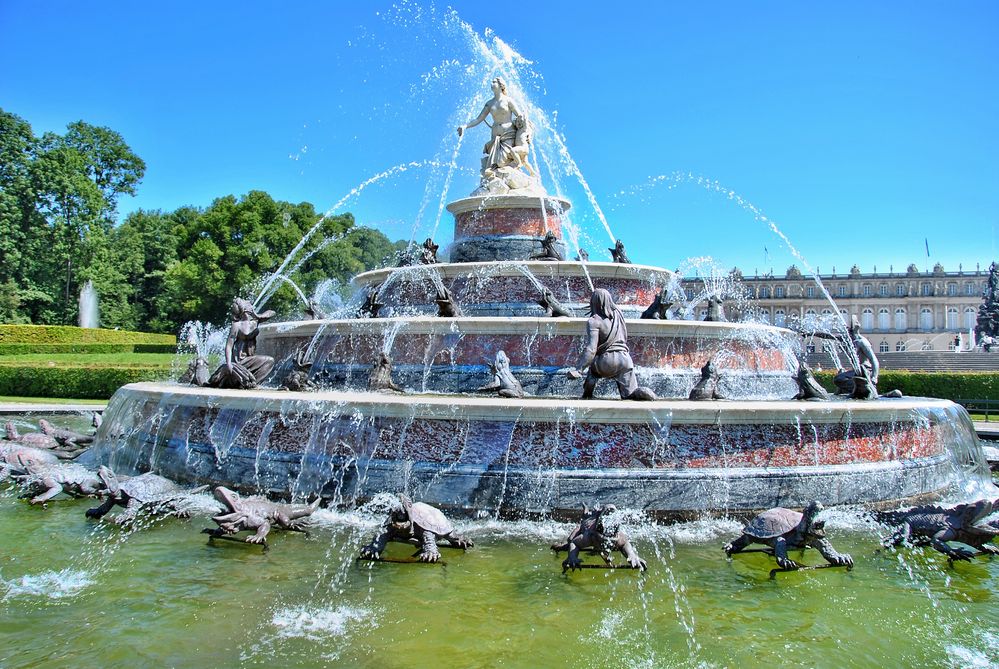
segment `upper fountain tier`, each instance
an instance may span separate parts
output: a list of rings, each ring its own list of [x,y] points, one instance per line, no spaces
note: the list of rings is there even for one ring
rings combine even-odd
[[[454,242],[450,250],[450,260],[457,263],[502,260],[527,260],[540,253],[547,234],[554,236],[554,248],[562,258],[566,258],[566,246],[562,238],[562,218],[571,206],[567,200],[544,195],[505,194],[472,196],[448,204],[447,209],[455,218]]]
[[[546,236],[548,259],[565,259],[565,245],[562,241],[562,218],[571,206],[566,199],[548,196],[530,159],[533,131],[532,125],[519,104],[508,95],[505,83],[498,77],[492,81],[493,98],[486,102],[478,116],[457,129],[459,137],[463,137],[465,131],[491,119],[491,136],[483,147],[480,171],[480,184],[469,197],[450,203],[446,209],[455,216],[455,237],[450,256],[451,262],[468,262],[502,260],[527,260],[538,253]]]

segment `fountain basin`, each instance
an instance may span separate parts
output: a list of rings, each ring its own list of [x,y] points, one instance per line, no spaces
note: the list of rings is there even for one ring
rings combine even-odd
[[[524,400],[384,393],[208,390],[171,384],[141,383],[120,388],[109,408],[96,455],[122,471],[151,469],[176,479],[300,497],[316,493],[348,505],[382,491],[407,490],[431,504],[469,512],[491,509],[507,514],[561,513],[598,501],[669,517],[721,511],[748,512],[773,506],[802,507],[815,498],[829,505],[894,503],[938,495],[952,485],[961,466],[987,469],[966,413],[949,401],[925,399],[814,402],[648,402],[530,398]]]
[[[440,280],[451,292],[465,314],[471,316],[543,315],[543,311],[537,302],[541,295],[541,287],[548,288],[559,301],[579,316],[587,315],[591,292],[590,281],[594,288],[605,288],[615,296],[615,302],[626,317],[637,318],[653,301],[657,293],[675,280],[674,274],[661,268],[642,265],[569,261],[559,262],[523,261],[442,263],[433,265],[373,270],[356,275],[351,283],[360,288],[370,288],[384,284],[391,288],[379,293],[379,299],[387,308],[404,313],[437,314],[435,281]]]
[[[314,370],[325,385],[340,388],[366,389],[371,364],[383,350],[392,357],[396,382],[417,392],[471,393],[491,380],[489,364],[500,349],[507,353],[513,372],[531,395],[580,397],[583,381],[568,381],[563,370],[576,363],[583,341],[586,320],[580,318],[492,317],[461,318],[413,317],[405,318],[305,321],[260,326],[257,351],[280,360],[290,357],[297,347],[316,341]],[[629,345],[640,382],[663,397],[686,398],[697,381],[702,367],[713,357],[721,374],[721,395],[733,399],[791,399],[797,394],[795,336],[790,330],[763,325],[691,321],[632,320],[628,321]],[[597,393],[611,398],[618,392],[611,381],[597,385]]]

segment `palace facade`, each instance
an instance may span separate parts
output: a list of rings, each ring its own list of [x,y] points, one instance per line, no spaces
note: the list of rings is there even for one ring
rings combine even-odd
[[[847,274],[820,274],[821,282],[835,306],[831,303],[813,277],[805,275],[793,264],[783,276],[743,276],[737,268],[731,272],[748,292],[748,301],[742,310],[765,322],[780,326],[793,322],[831,316],[837,308],[848,324],[856,316],[863,332],[879,352],[954,350],[957,336],[963,349],[970,345],[969,331],[974,329],[989,271],[977,268],[973,271],[948,272],[938,263],[930,272],[921,272],[913,263],[905,272],[863,273],[856,264]],[[684,289],[690,300],[703,290],[703,279],[683,279]],[[739,316],[739,309],[726,306],[730,318]],[[707,310],[701,309],[698,313],[702,319]]]

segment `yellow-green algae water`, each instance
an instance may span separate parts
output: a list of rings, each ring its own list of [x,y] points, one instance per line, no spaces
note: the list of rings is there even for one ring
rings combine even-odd
[[[459,530],[477,543],[468,553],[442,548],[446,565],[358,563],[353,559],[384,517],[377,502],[358,512],[318,511],[311,535],[272,532],[270,549],[228,542],[209,543],[200,530],[210,526],[211,498],[201,495],[193,518],[146,521],[130,531],[85,519],[84,511],[96,502],[58,498],[46,509],[28,506],[11,487],[0,487],[0,668],[85,666],[134,667],[540,667],[575,665],[593,667],[999,667],[999,559],[954,564],[930,549],[879,550],[879,528],[847,510],[826,511],[828,533],[838,549],[853,554],[857,567],[781,574],[771,582],[772,559],[757,553],[726,559],[720,546],[740,533],[741,522],[719,519],[663,526],[646,526],[637,514],[617,513],[650,566],[648,572],[589,570],[564,575],[548,544],[564,539],[571,527],[555,522],[459,521]],[[412,549],[393,544],[388,555],[405,558]],[[809,550],[804,561],[821,565],[821,557]]]
[[[719,547],[741,527],[735,521],[703,521],[636,532],[636,546],[649,562],[649,572],[589,570],[562,576],[559,559],[546,546],[569,530],[565,524],[481,521],[458,524],[477,544],[467,553],[444,548],[446,566],[357,563],[352,558],[376,528],[377,515],[321,513],[312,535],[272,533],[271,550],[222,541],[210,546],[199,530],[210,525],[206,516],[157,521],[129,532],[83,518],[90,500],[61,500],[44,509],[31,507],[7,490],[0,500],[0,598],[0,667],[270,666],[279,667],[538,667],[580,663],[594,667],[779,666],[850,667],[987,667],[999,664],[999,560],[981,559],[949,567],[943,556],[924,549],[879,554],[874,530],[847,514],[833,514],[828,527],[836,546],[853,554],[858,567],[783,574],[769,581],[770,558],[756,553],[727,560]],[[402,557],[410,552],[397,544],[389,554]],[[809,551],[807,561],[820,564],[821,558]]]

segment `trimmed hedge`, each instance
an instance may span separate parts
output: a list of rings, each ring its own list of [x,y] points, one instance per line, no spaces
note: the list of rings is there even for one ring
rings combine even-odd
[[[169,377],[171,372],[170,368],[140,367],[93,367],[21,366],[0,366],[0,395],[31,397],[53,397],[87,399],[109,399],[121,385],[142,381],[162,380]]]
[[[0,344],[143,344],[176,345],[176,337],[172,335],[117,330],[82,328],[70,326],[16,325],[0,325]]]
[[[881,370],[879,375],[878,390],[883,393],[897,388],[906,396],[932,397],[951,400],[958,399],[984,399],[999,400],[999,373],[991,372],[918,372],[898,370]],[[833,381],[836,372],[829,371],[815,372],[816,379],[826,388],[831,391],[836,390]]]
[[[171,354],[176,353],[176,344],[161,343],[124,343],[120,344],[104,343],[72,343],[50,344],[24,343],[0,343],[0,356],[7,355],[38,354],[87,354],[120,353],[164,353]]]

